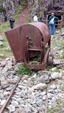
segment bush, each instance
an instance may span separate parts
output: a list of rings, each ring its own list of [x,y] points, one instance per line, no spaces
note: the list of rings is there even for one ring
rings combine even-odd
[[[32,74],[32,70],[25,67],[23,63],[17,73],[20,74],[30,74],[31,75]]]

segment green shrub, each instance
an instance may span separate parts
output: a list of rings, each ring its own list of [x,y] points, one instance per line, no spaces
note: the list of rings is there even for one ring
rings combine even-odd
[[[25,67],[23,63],[20,68],[17,72],[19,74],[30,74],[31,75],[32,74],[32,70]]]

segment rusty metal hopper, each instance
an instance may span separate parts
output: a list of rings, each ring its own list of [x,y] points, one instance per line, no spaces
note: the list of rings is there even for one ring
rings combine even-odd
[[[44,54],[44,51],[47,44],[48,44],[48,45],[50,49],[50,35],[48,26],[45,24],[40,22],[37,22],[33,23],[25,24],[16,28],[12,30],[6,31],[5,33],[11,48],[15,57],[16,61],[20,61],[24,60],[26,64],[27,63],[28,63],[29,58],[28,59],[28,55],[30,57],[33,57],[39,54],[40,50],[42,54]],[[43,58],[42,62],[44,59],[44,57],[45,55],[41,55],[43,56],[42,58]],[[26,65],[26,67],[30,68],[29,67],[29,66]],[[29,50],[29,54],[28,52]],[[46,57],[45,59],[47,59]]]

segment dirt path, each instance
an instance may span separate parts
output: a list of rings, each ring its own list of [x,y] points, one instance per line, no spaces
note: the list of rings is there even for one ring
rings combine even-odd
[[[25,23],[26,20],[28,16],[28,7],[26,7],[21,13],[19,16],[18,24],[15,26],[17,27]]]

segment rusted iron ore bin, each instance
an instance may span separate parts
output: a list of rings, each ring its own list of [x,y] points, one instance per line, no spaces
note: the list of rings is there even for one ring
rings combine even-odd
[[[20,61],[24,60],[25,64],[25,65],[27,68],[36,69],[41,69],[45,68],[45,67],[49,53],[50,49],[50,39],[51,39],[48,26],[46,24],[39,22],[35,22],[33,23],[25,24],[16,28],[12,30],[6,31],[5,33],[11,48],[13,52],[15,58],[17,62]],[[36,56],[38,56],[39,54],[41,58],[40,62],[36,61],[30,61],[30,58],[32,58]],[[47,44],[48,46],[48,47],[46,51],[45,53],[45,51]]]

